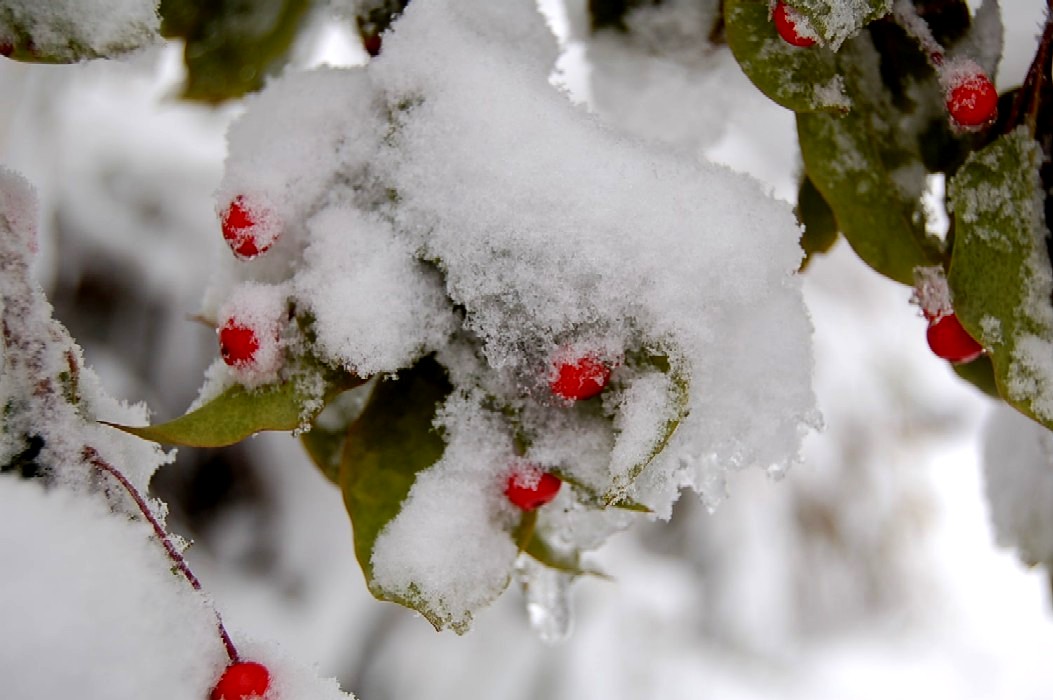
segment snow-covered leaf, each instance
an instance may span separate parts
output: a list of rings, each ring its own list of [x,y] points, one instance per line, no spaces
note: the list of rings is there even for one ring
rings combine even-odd
[[[955,311],[962,324],[990,353],[1000,393],[1010,404],[1049,427],[1053,427],[1053,279],[1046,244],[1048,232],[1043,222],[1043,191],[1038,171],[1043,159],[1041,149],[1024,128],[1019,128],[970,156],[951,183],[950,194],[955,216],[955,241],[948,279],[953,295]]]
[[[797,112],[828,111],[846,111],[851,104],[844,92],[834,53],[820,45],[804,49],[792,46],[780,38],[769,16],[769,6],[767,0],[726,0],[725,5],[726,35],[729,46],[744,72],[757,87],[776,103]]]
[[[889,14],[892,7],[892,0],[787,0],[786,4],[800,12],[825,44],[836,50],[847,39],[853,36],[869,22]]]
[[[854,111],[844,115],[814,114],[798,114],[798,134],[806,171],[816,188],[832,209],[843,235],[860,257],[875,270],[903,284],[912,284],[914,267],[932,264],[936,259],[936,251],[926,244],[924,227],[913,220],[917,202],[903,197],[876,146],[879,135],[874,133],[869,118]]]
[[[445,370],[430,356],[419,361],[413,368],[401,371],[395,379],[383,379],[377,385],[363,413],[349,429],[339,475],[339,482],[353,527],[356,555],[370,590],[378,599],[392,601],[417,610],[438,629],[445,626],[443,617],[418,596],[407,596],[389,591],[375,583],[372,563],[374,543],[386,525],[396,517],[418,474],[438,461],[444,450],[444,440],[432,429],[437,407],[451,389]]]
[[[70,63],[88,59],[109,57],[135,50],[159,41],[159,18],[157,12],[157,0],[92,0],[45,2],[37,0],[0,0],[0,48],[3,54],[20,61],[47,63]]]

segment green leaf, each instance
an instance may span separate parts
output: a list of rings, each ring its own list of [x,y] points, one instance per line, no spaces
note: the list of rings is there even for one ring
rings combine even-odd
[[[967,381],[992,398],[1001,399],[997,386],[993,364],[989,356],[983,355],[972,362],[953,364],[952,366],[955,372],[963,379]]]
[[[916,220],[917,201],[903,196],[876,147],[878,135],[871,130],[869,116],[852,112],[844,115],[798,114],[797,126],[802,155],[808,176],[832,210],[842,234],[859,256],[871,267],[885,276],[907,285],[912,285],[914,267],[936,264],[940,252],[927,242],[923,222]]]
[[[889,14],[892,7],[892,0],[855,0],[848,2],[841,0],[786,0],[786,4],[804,15],[824,43],[836,49],[848,38],[854,35],[868,23]]]
[[[804,229],[800,241],[805,256],[800,269],[805,269],[815,254],[826,253],[838,239],[838,227],[833,211],[808,177],[806,176],[801,180],[795,212]]]
[[[328,480],[335,484],[339,485],[339,477],[342,455],[346,441],[346,428],[332,430],[313,425],[309,430],[300,435],[301,442],[311,460]]]
[[[843,112],[849,108],[850,102],[844,92],[834,53],[819,46],[807,48],[794,47],[782,40],[769,17],[769,6],[767,0],[725,0],[724,10],[726,39],[735,58],[749,79],[768,97],[782,106],[797,112],[830,111]]]
[[[162,424],[141,427],[127,426],[110,423],[106,424],[144,439],[166,444],[199,447],[221,447],[236,443],[258,432],[266,430],[295,430],[306,424],[321,408],[321,402],[305,393],[295,381],[287,381],[280,384],[270,385],[257,390],[249,390],[239,385],[233,386],[192,412]],[[319,404],[315,410],[307,407],[313,403]]]
[[[1053,351],[1053,286],[1043,209],[1045,195],[1039,173],[1043,158],[1039,144],[1021,127],[971,155],[952,181],[949,190],[954,213],[955,231],[953,254],[948,274],[955,311],[962,325],[989,351],[1000,395],[1022,412],[1053,429],[1053,370],[1049,369]]]
[[[160,10],[163,19],[162,33],[168,37],[185,39],[184,59],[188,74],[183,96],[188,99],[214,103],[241,96],[260,89],[266,77],[282,67],[311,5],[309,0],[162,0]]]
[[[395,602],[418,611],[438,629],[446,625],[441,614],[430,609],[421,596],[394,594],[381,588],[374,582],[372,555],[376,540],[385,525],[396,517],[418,474],[437,462],[443,454],[445,443],[432,426],[437,407],[452,390],[445,371],[433,357],[426,357],[410,369],[400,371],[395,378],[381,378],[362,414],[349,428],[339,476],[339,482],[353,527],[355,552],[371,593],[379,599]]]

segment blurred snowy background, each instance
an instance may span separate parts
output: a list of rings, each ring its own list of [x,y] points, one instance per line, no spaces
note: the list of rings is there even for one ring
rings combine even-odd
[[[805,463],[776,482],[755,471],[736,475],[724,504],[710,514],[693,495],[682,498],[671,522],[636,526],[600,551],[598,561],[615,580],[582,579],[573,586],[574,634],[562,644],[547,647],[532,633],[522,597],[514,586],[462,637],[436,633],[422,618],[369,596],[354,558],[350,529],[339,492],[321,477],[289,435],[263,435],[226,450],[185,450],[154,479],[154,493],[170,504],[169,527],[194,542],[188,558],[238,639],[278,640],[286,653],[365,700],[476,698],[526,699],[749,698],[1047,698],[1053,685],[1053,627],[1047,574],[995,545],[982,478],[983,426],[996,408],[927,351],[924,320],[908,302],[910,291],[878,277],[841,244],[807,271],[805,291],[816,329],[815,385],[827,430],[808,439]],[[36,277],[112,394],[150,404],[158,421],[179,415],[195,397],[205,368],[217,353],[214,331],[191,320],[218,257],[229,254],[219,234],[213,195],[222,171],[225,129],[240,107],[199,107],[175,99],[182,71],[179,46],[167,46],[127,60],[60,67],[0,62],[0,163],[24,174],[39,192],[44,215]],[[725,52],[685,54],[630,77],[618,69],[624,48],[579,42],[585,0],[543,3],[566,47],[556,79],[618,126],[667,139],[757,177],[783,200],[795,196],[797,157],[793,117],[758,94]],[[997,82],[1001,89],[1019,83],[1031,58],[1043,3],[1005,2],[1006,50]],[[297,66],[365,62],[357,37],[341,25],[319,18],[296,47]],[[693,60],[708,68],[702,76],[687,69]]]

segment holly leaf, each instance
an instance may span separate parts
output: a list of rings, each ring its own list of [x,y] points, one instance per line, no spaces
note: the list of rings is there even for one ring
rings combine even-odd
[[[956,313],[963,326],[989,352],[1000,396],[1019,410],[1053,430],[1053,305],[1053,280],[1046,242],[1048,231],[1044,223],[1044,192],[1039,173],[1043,158],[1041,148],[1023,126],[970,155],[951,182],[949,192],[955,219],[955,239],[948,277]]]
[[[421,596],[412,593],[406,596],[386,591],[375,583],[372,562],[374,545],[384,526],[396,517],[419,473],[436,463],[443,454],[445,443],[432,426],[437,407],[452,390],[445,371],[433,357],[425,357],[412,368],[400,371],[395,378],[381,378],[361,415],[348,429],[338,480],[353,527],[355,553],[370,591],[376,598],[397,603],[420,612],[439,630],[445,625],[442,615],[430,609]]]
[[[725,0],[724,9],[726,38],[733,55],[749,79],[768,97],[782,106],[797,112],[829,111],[844,112],[851,104],[844,91],[834,52],[820,46],[802,48],[791,46],[779,36],[770,18],[768,0]]]

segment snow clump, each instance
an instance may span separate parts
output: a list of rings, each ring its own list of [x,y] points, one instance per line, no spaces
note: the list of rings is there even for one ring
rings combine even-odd
[[[810,326],[795,273],[802,255],[791,207],[768,196],[754,180],[670,147],[619,133],[574,105],[548,82],[558,49],[534,2],[436,1],[411,4],[385,36],[383,53],[364,67],[286,74],[253,99],[230,131],[227,168],[217,196],[220,207],[249,192],[283,219],[283,236],[271,250],[251,261],[228,259],[205,298],[208,315],[245,281],[288,286],[293,314],[289,350],[352,373],[389,377],[432,354],[446,370],[454,390],[437,408],[435,428],[446,442],[446,455],[418,475],[410,494],[372,547],[373,589],[429,610],[447,626],[463,629],[475,611],[506,587],[518,552],[511,534],[519,516],[502,495],[501,480],[519,458],[557,472],[570,482],[554,503],[538,511],[537,536],[576,549],[592,548],[629,521],[625,504],[666,519],[683,486],[694,487],[710,503],[718,502],[727,470],[754,466],[779,474],[797,460],[802,435],[817,423],[811,384]],[[613,370],[602,397],[574,403],[555,397],[549,384],[552,362],[570,347],[587,347]]]

